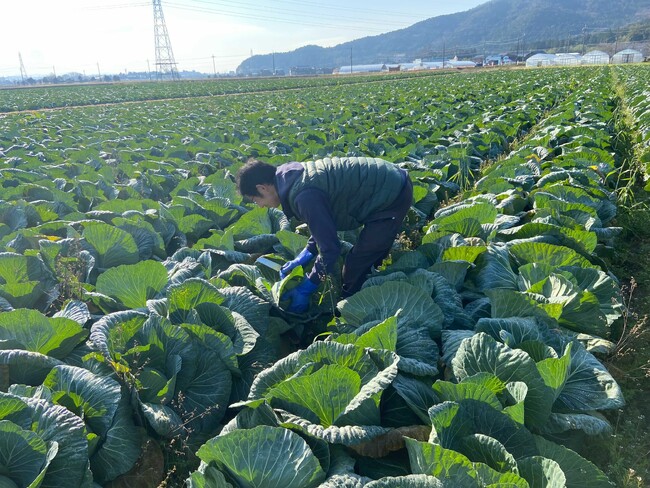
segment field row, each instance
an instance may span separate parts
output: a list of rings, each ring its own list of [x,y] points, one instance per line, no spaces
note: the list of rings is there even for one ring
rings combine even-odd
[[[175,83],[147,82],[134,83],[63,85],[0,90],[0,113],[107,104],[114,104],[171,99],[181,99],[218,96],[301,89],[311,87],[323,87],[353,84],[366,84],[370,82],[377,81],[378,77],[368,76],[353,77],[289,78],[242,80],[180,81]],[[400,79],[424,76],[417,73],[399,75]],[[383,75],[382,79],[396,78],[396,75]]]

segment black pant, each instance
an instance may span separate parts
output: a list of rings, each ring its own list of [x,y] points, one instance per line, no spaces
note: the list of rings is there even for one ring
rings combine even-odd
[[[413,202],[413,185],[407,176],[403,189],[398,197],[390,207],[370,216],[366,221],[356,243],[346,257],[342,273],[342,298],[348,297],[360,290],[373,265],[378,266],[386,258],[399,231],[405,216]]]

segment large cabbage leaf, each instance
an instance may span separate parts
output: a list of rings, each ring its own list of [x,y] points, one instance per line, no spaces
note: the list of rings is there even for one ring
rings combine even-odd
[[[204,341],[201,334],[192,334],[159,315],[129,311],[115,313],[104,317],[94,324],[91,331],[91,340],[95,347],[118,372],[128,372],[138,379],[135,384],[144,414],[150,424],[159,435],[169,437],[192,430],[198,433],[202,430],[209,432],[216,429],[225,412],[232,385],[232,358],[222,360],[220,353],[228,350]]]
[[[280,230],[289,230],[290,228],[288,221],[282,212],[276,209],[269,209],[257,207],[241,216],[239,220],[228,227],[236,240],[246,239],[266,234],[273,234]],[[278,242],[276,238],[275,243]]]
[[[416,474],[432,476],[443,482],[443,486],[459,486],[471,488],[477,488],[485,486],[506,486],[516,488],[529,488],[528,482],[516,473],[511,471],[501,472],[479,462],[472,462],[467,456],[455,450],[446,448],[438,444],[422,442],[406,438],[406,444],[412,471]]]
[[[110,313],[120,310],[145,308],[147,300],[157,298],[168,282],[167,271],[162,263],[154,261],[142,261],[136,264],[123,265],[108,269],[97,278],[95,291],[100,295],[91,294],[96,304],[106,313]]]
[[[580,342],[561,335],[541,322],[531,318],[508,318],[504,319],[480,319],[477,324],[476,331],[486,333],[496,340],[503,342],[513,349],[524,350],[535,361],[546,385],[554,390],[553,397],[555,401],[553,409],[558,412],[589,412],[597,410],[620,408],[624,403],[620,387],[604,366]]]
[[[400,369],[410,373],[421,375],[437,375],[438,347],[433,339],[439,336],[443,320],[443,315],[439,307],[431,297],[431,294],[406,282],[388,281],[380,285],[366,287],[351,297],[340,302],[337,306],[341,312],[341,318],[344,323],[353,327],[362,327],[364,333],[370,324],[375,324],[379,321],[383,321],[396,315],[398,324],[396,352],[401,358]]]
[[[205,473],[211,467],[215,467],[235,486],[274,488],[316,488],[326,477],[318,459],[307,444],[300,436],[285,428],[261,425],[250,429],[238,430],[211,439],[198,450],[197,454],[202,461],[202,465],[198,472],[193,473],[188,481],[189,487],[225,486],[205,483],[206,474],[214,479],[218,475]]]
[[[238,354],[246,354],[254,348],[260,334],[248,319],[252,319],[254,324],[264,324],[264,331],[268,321],[268,305],[259,307],[259,303],[241,296],[242,292],[252,296],[252,292],[240,287],[231,289],[225,294],[223,289],[219,289],[203,279],[195,278],[187,280],[180,284],[170,286],[168,291],[169,307],[169,318],[174,324],[193,323],[201,323],[228,336],[232,340]],[[233,290],[241,292],[233,295]]]
[[[23,398],[10,394],[0,392],[0,421],[9,421],[24,430],[32,432],[51,449],[53,445],[57,444],[56,453],[49,451],[47,458],[54,454],[46,471],[43,480],[40,486],[44,488],[65,488],[72,486],[83,488],[91,488],[92,478],[90,471],[88,456],[88,446],[83,421],[65,408],[39,399]],[[10,449],[14,446],[4,446]]]
[[[0,364],[3,367],[5,376],[3,379],[9,385],[17,383],[20,384],[37,385],[41,384],[44,379],[53,367],[57,365],[63,364],[63,362],[54,358],[40,353],[16,349],[9,349],[7,350],[0,350]]]
[[[125,264],[136,264],[139,260],[139,250],[134,238],[127,232],[107,223],[97,222],[89,222],[84,225],[83,235],[84,239],[84,246],[94,257],[97,270],[100,273],[109,268]]]
[[[525,400],[525,422],[527,426],[541,426],[546,422],[550,414],[554,398],[553,390],[545,384],[535,362],[523,351],[516,349],[512,349],[496,341],[485,333],[479,333],[463,341],[452,361],[452,366],[455,377],[459,380],[484,372],[491,373],[505,383],[516,381],[524,382],[528,388],[528,393]]]
[[[364,486],[367,488],[443,488],[446,486],[442,481],[435,477],[422,474],[416,474],[398,477],[387,477],[372,481]]]
[[[45,311],[58,295],[57,283],[52,274],[38,257],[8,252],[0,252],[0,297],[10,304],[14,308],[32,308]]]
[[[0,349],[6,350],[11,349],[17,349],[34,352],[60,359],[64,359],[74,348],[86,339],[88,332],[79,323],[64,317],[47,317],[37,310],[19,309],[8,312],[0,313]]]
[[[366,441],[377,435],[385,433],[387,429],[381,427],[379,404],[382,393],[396,377],[398,359],[393,353],[363,349],[354,345],[320,341],[279,361],[259,374],[253,384],[247,401],[240,404],[255,408],[265,401],[277,410],[283,420],[297,426],[315,436],[331,442],[351,445]]]
[[[100,377],[82,368],[70,366],[56,366],[44,381],[44,386],[48,388],[53,402],[63,406],[83,419],[86,425],[91,467],[95,481],[102,484],[114,479],[130,470],[140,456],[140,439],[132,419],[130,406],[128,400],[122,397],[121,387],[116,381],[108,377]]]
[[[16,487],[25,486],[36,487],[40,486],[51,461],[56,455],[58,451],[58,445],[55,441],[48,444],[34,432],[22,428],[9,420],[0,420],[0,456],[2,468],[2,474],[0,474],[0,486]]]

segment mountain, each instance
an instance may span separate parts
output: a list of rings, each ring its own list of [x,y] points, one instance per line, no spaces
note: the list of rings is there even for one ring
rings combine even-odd
[[[375,36],[366,37],[327,48],[311,45],[302,47],[291,52],[252,56],[241,63],[237,70],[240,74],[274,69],[287,71],[292,67],[305,66],[332,68],[351,64],[367,64],[410,61],[415,58],[450,57],[456,55],[469,57],[475,54],[522,51],[532,48],[546,48],[555,45],[560,46],[573,36],[576,44],[588,42],[596,35],[602,37],[604,33],[616,38],[618,28],[650,19],[650,2],[646,0],[491,0],[468,11],[431,18],[399,30]]]

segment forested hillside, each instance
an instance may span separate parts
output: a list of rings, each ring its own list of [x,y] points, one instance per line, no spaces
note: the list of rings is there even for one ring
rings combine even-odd
[[[468,11],[431,18],[415,24],[407,28],[376,36],[366,37],[332,47],[306,46],[291,52],[254,56],[244,61],[237,70],[244,72],[275,68],[287,70],[295,66],[335,67],[350,64],[351,54],[355,64],[404,61],[409,61],[413,58],[460,54],[483,54],[484,50],[511,51],[537,47],[548,47],[568,39],[589,42],[614,41],[617,36],[622,40],[629,39],[632,34],[624,27],[650,18],[650,3],[646,0],[492,0]]]

